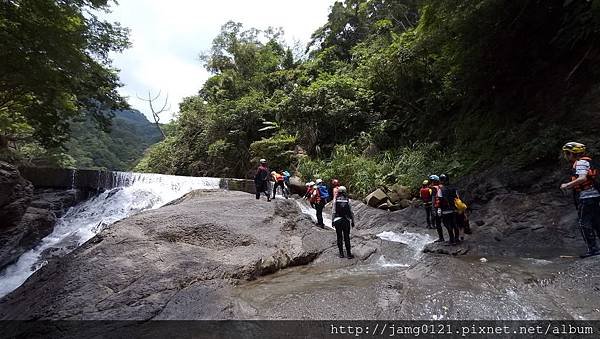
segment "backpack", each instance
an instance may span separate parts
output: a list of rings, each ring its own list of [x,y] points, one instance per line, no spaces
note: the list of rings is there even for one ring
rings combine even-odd
[[[338,196],[338,197],[335,202],[335,208],[336,216],[345,218],[349,220],[353,217],[352,216],[349,200],[346,197],[342,196]]]
[[[439,200],[439,208],[446,211],[451,210],[456,210],[455,199],[456,197],[457,199],[457,193],[455,188],[452,188],[447,186],[443,186],[441,189],[441,197]]]
[[[330,195],[329,194],[328,188],[324,185],[319,185],[321,186],[318,186],[320,198],[326,202],[328,201]]]
[[[588,180],[590,180],[593,187],[600,192],[600,163],[597,162],[588,157],[583,157],[579,160],[584,160],[588,161],[590,165],[590,169],[588,171],[588,175],[587,173]]]
[[[431,196],[432,190],[429,188],[425,187],[420,189],[420,196],[424,203],[430,203],[431,201]]]
[[[454,198],[454,204],[459,214],[463,214],[467,208],[468,206],[457,196],[458,197]]]

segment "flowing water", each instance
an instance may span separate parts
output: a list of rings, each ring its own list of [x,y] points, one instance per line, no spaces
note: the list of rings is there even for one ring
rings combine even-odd
[[[49,256],[63,255],[70,252],[90,239],[107,226],[129,216],[144,210],[157,208],[195,189],[219,189],[220,178],[204,178],[121,172],[114,172],[112,179],[113,188],[98,195],[73,207],[62,217],[58,221],[52,233],[43,239],[37,247],[23,254],[16,263],[7,267],[0,275],[0,297],[9,293],[21,285],[33,273],[46,264]],[[75,178],[75,170],[72,177]]]
[[[236,294],[239,298],[239,308],[250,317],[278,317],[272,314],[260,314],[261,310],[272,310],[277,309],[284,305],[302,304],[301,300],[317,300],[317,308],[327,303],[327,296],[344,294],[348,289],[354,290],[358,289],[371,290],[373,285],[406,269],[418,261],[426,244],[434,240],[429,235],[408,232],[398,233],[387,231],[377,235],[382,241],[387,242],[393,247],[402,247],[400,256],[396,248],[387,258],[384,252],[376,254],[375,258],[355,265],[347,265],[346,259],[341,259],[330,262],[326,260],[318,265],[309,265],[285,269],[243,285],[238,288]],[[308,216],[316,223],[315,210],[308,206],[305,201],[297,201],[302,213]],[[327,228],[333,229],[330,216],[324,213],[324,222]],[[287,310],[288,314],[293,311]]]

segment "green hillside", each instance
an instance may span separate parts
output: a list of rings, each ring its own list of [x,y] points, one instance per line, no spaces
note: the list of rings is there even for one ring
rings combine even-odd
[[[112,120],[112,124],[108,133],[101,130],[94,121],[90,119],[72,124],[72,137],[65,145],[67,152],[75,161],[74,166],[78,168],[101,168],[111,170],[130,170],[142,156],[147,148],[161,139],[160,133],[154,124],[150,123],[143,114],[136,110],[115,111],[115,116]]]

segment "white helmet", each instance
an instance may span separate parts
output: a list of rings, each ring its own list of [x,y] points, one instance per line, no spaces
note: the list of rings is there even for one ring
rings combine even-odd
[[[307,183],[308,184],[306,185],[311,187],[315,185],[315,182],[311,181]]]
[[[263,164],[267,163],[266,159],[262,158],[264,159],[260,159],[260,163]]]
[[[347,193],[347,188],[344,186],[339,186],[338,189],[338,193]]]
[[[323,182],[322,179],[317,179],[316,182],[317,185],[322,183]]]

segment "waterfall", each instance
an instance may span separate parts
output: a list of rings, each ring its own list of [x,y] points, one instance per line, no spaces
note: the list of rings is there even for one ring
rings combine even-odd
[[[113,188],[73,207],[62,217],[58,220],[52,233],[43,239],[37,247],[23,254],[16,263],[9,266],[0,274],[0,298],[9,293],[21,285],[32,274],[46,264],[49,256],[63,255],[72,251],[90,239],[107,226],[129,216],[144,210],[157,208],[195,189],[219,189],[220,178],[205,178],[122,172],[112,172],[111,184]],[[73,171],[73,183],[75,179],[75,171]]]

